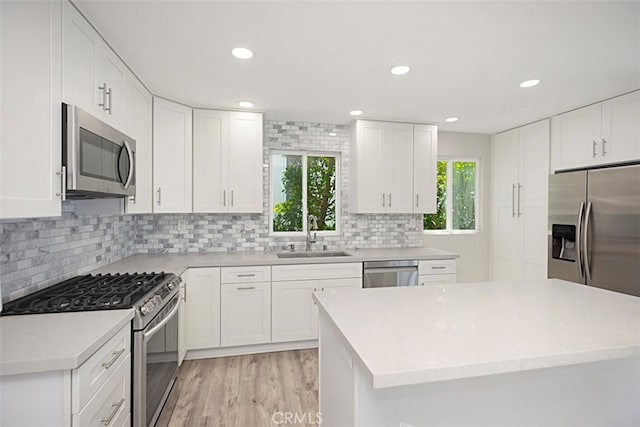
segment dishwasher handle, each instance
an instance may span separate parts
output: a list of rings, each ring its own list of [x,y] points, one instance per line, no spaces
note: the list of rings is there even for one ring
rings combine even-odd
[[[382,274],[391,273],[414,272],[417,273],[418,269],[417,267],[389,267],[385,268],[374,268],[364,269],[364,274],[374,274],[378,273]]]

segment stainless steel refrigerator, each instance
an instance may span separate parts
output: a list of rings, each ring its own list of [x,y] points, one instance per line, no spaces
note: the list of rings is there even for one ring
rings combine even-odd
[[[549,225],[548,278],[557,278],[632,295],[640,296],[640,164],[610,168],[561,173],[550,176],[549,185]]]

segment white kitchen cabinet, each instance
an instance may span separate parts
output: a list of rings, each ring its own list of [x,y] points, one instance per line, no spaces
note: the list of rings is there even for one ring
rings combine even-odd
[[[443,260],[421,260],[418,265],[419,279],[419,285],[424,286],[430,284],[443,284],[456,283],[457,279],[456,272],[456,259],[445,259]]]
[[[413,213],[431,213],[436,212],[437,194],[437,142],[438,138],[437,131],[437,126],[431,125],[418,125],[414,125],[413,168]]]
[[[283,342],[316,339],[318,338],[318,310],[312,297],[312,293],[347,288],[357,289],[362,287],[362,263],[334,263],[332,264],[312,264],[278,265],[272,267],[272,342]]]
[[[512,280],[545,278],[547,270],[547,224],[549,157],[549,120],[545,120],[499,134],[494,136],[492,154],[493,163],[492,242],[492,268],[493,280]]]
[[[221,345],[225,347],[229,346],[246,345],[267,343],[271,341],[271,282],[253,282],[251,283],[227,284],[221,285]]]
[[[194,212],[263,212],[263,117],[261,113],[208,110],[195,109],[194,114],[194,155],[193,172]]]
[[[1,113],[0,118],[0,218],[48,217],[61,215],[61,161],[61,34],[61,3],[57,1],[47,2],[0,2],[0,40],[3,60],[0,66]]]
[[[155,213],[185,213],[192,212],[192,109],[183,105],[154,96],[153,103],[153,165],[154,199],[153,209]]]
[[[556,171],[597,166],[604,164],[628,162],[640,159],[640,90],[605,101],[591,105],[553,117],[552,122],[552,170]]]
[[[407,213],[435,211],[436,165],[437,135],[437,126],[432,126],[358,120],[351,128],[351,189],[350,210],[355,213]],[[424,198],[421,206],[419,197]]]
[[[181,366],[185,358],[187,350],[187,342],[186,335],[187,331],[186,326],[186,284],[189,279],[189,269],[181,276],[182,280],[180,284],[180,307],[178,315],[178,365]]]
[[[136,141],[135,160],[135,175],[136,195],[127,199],[126,208],[126,213],[153,213],[153,169],[152,130],[153,97],[140,81],[131,73],[127,76],[126,109],[127,113],[126,120],[125,133]]]
[[[127,74],[127,67],[106,44],[102,38],[75,8],[70,2],[62,1],[62,51],[63,63],[62,72],[63,76],[62,97],[63,101],[69,104],[75,105],[120,130],[124,129],[126,114],[124,110]]]
[[[187,350],[214,348],[221,346],[220,332],[220,309],[221,305],[220,282],[220,268],[189,268],[184,279],[185,284],[182,310],[184,311],[185,345]]]

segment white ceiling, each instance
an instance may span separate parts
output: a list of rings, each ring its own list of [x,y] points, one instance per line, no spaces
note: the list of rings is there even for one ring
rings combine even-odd
[[[444,130],[493,133],[640,88],[640,1],[581,2],[571,1],[506,2],[292,1],[219,1],[159,0],[155,1],[75,0],[76,4],[153,93],[194,106],[236,108],[239,100],[250,100],[271,119],[345,124],[353,119],[347,112],[353,109],[365,110],[362,118],[436,123]],[[230,56],[230,49],[240,46],[253,49],[255,58],[243,61]],[[388,69],[399,64],[411,66],[410,74],[392,77]],[[520,89],[519,82],[532,78],[543,79],[539,87]],[[458,123],[443,123],[448,116],[460,116]]]

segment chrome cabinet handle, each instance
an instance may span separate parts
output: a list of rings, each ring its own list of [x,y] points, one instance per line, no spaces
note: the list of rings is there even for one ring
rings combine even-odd
[[[512,184],[512,217],[515,217],[516,213],[515,212],[515,184]]]
[[[388,206],[390,207],[392,206],[391,197],[391,193],[388,194],[389,201]]]
[[[223,190],[223,206],[227,207],[226,206],[226,190]]]
[[[520,217],[521,217],[521,192],[522,186],[519,182],[518,184],[518,193],[517,191],[518,201],[517,216]]]
[[[237,290],[254,290],[255,288],[255,286],[248,286],[244,287],[237,287]]]
[[[112,88],[109,88],[106,92],[107,97],[109,102],[108,103],[108,107],[105,108],[105,112],[106,110],[109,114],[110,116],[112,113]]]
[[[448,267],[444,266],[432,266],[431,269],[434,270],[446,269]]]
[[[62,202],[66,200],[66,191],[67,179],[66,166],[62,166],[60,171],[55,174],[61,177],[61,191],[58,193],[56,193],[56,196],[60,197]]]
[[[581,238],[583,217],[585,204],[586,203],[582,202],[579,209],[575,241],[577,266],[579,271],[580,278],[584,279],[584,274],[582,262]]]
[[[102,363],[102,365],[105,369],[109,369],[118,359],[124,352],[126,348],[123,348],[118,351],[113,352],[113,357],[110,361]]]
[[[602,138],[602,155],[603,157],[606,156],[607,153],[605,148],[605,144],[607,143],[606,139]]]
[[[234,190],[231,190],[231,197],[230,204],[232,208],[234,205]]]
[[[98,89],[102,91],[102,103],[99,103],[98,106],[102,107],[104,112],[106,110],[107,100],[107,88],[106,81],[105,83],[104,81],[102,86],[98,86]]]
[[[157,192],[157,203],[159,207],[161,204],[161,187],[158,187]]]
[[[125,140],[123,143],[128,155],[129,163],[130,164],[129,173],[125,183],[124,184],[124,189],[128,188],[134,175],[135,164],[134,163],[134,157],[133,152],[128,142]]]
[[[107,418],[101,419],[101,422],[105,425],[109,425],[113,420],[116,415],[119,411],[122,406],[125,402],[125,398],[122,398],[119,402],[113,403],[112,406],[114,408],[111,413]]]
[[[237,277],[255,277],[256,274],[254,273],[249,273],[245,274],[237,274]]]
[[[584,270],[587,281],[590,281],[590,266],[588,250],[589,226],[591,211],[592,203],[588,202],[585,215],[583,242],[584,267]]]
[[[186,283],[183,283],[183,289],[184,291],[182,300],[186,303],[187,297],[187,290]]]
[[[416,207],[419,207],[419,194],[420,193],[416,194]]]
[[[382,207],[385,207],[385,197],[386,193],[382,193]]]
[[[594,159],[597,155],[596,149],[597,143],[594,139],[593,141],[592,152],[592,156]]]

